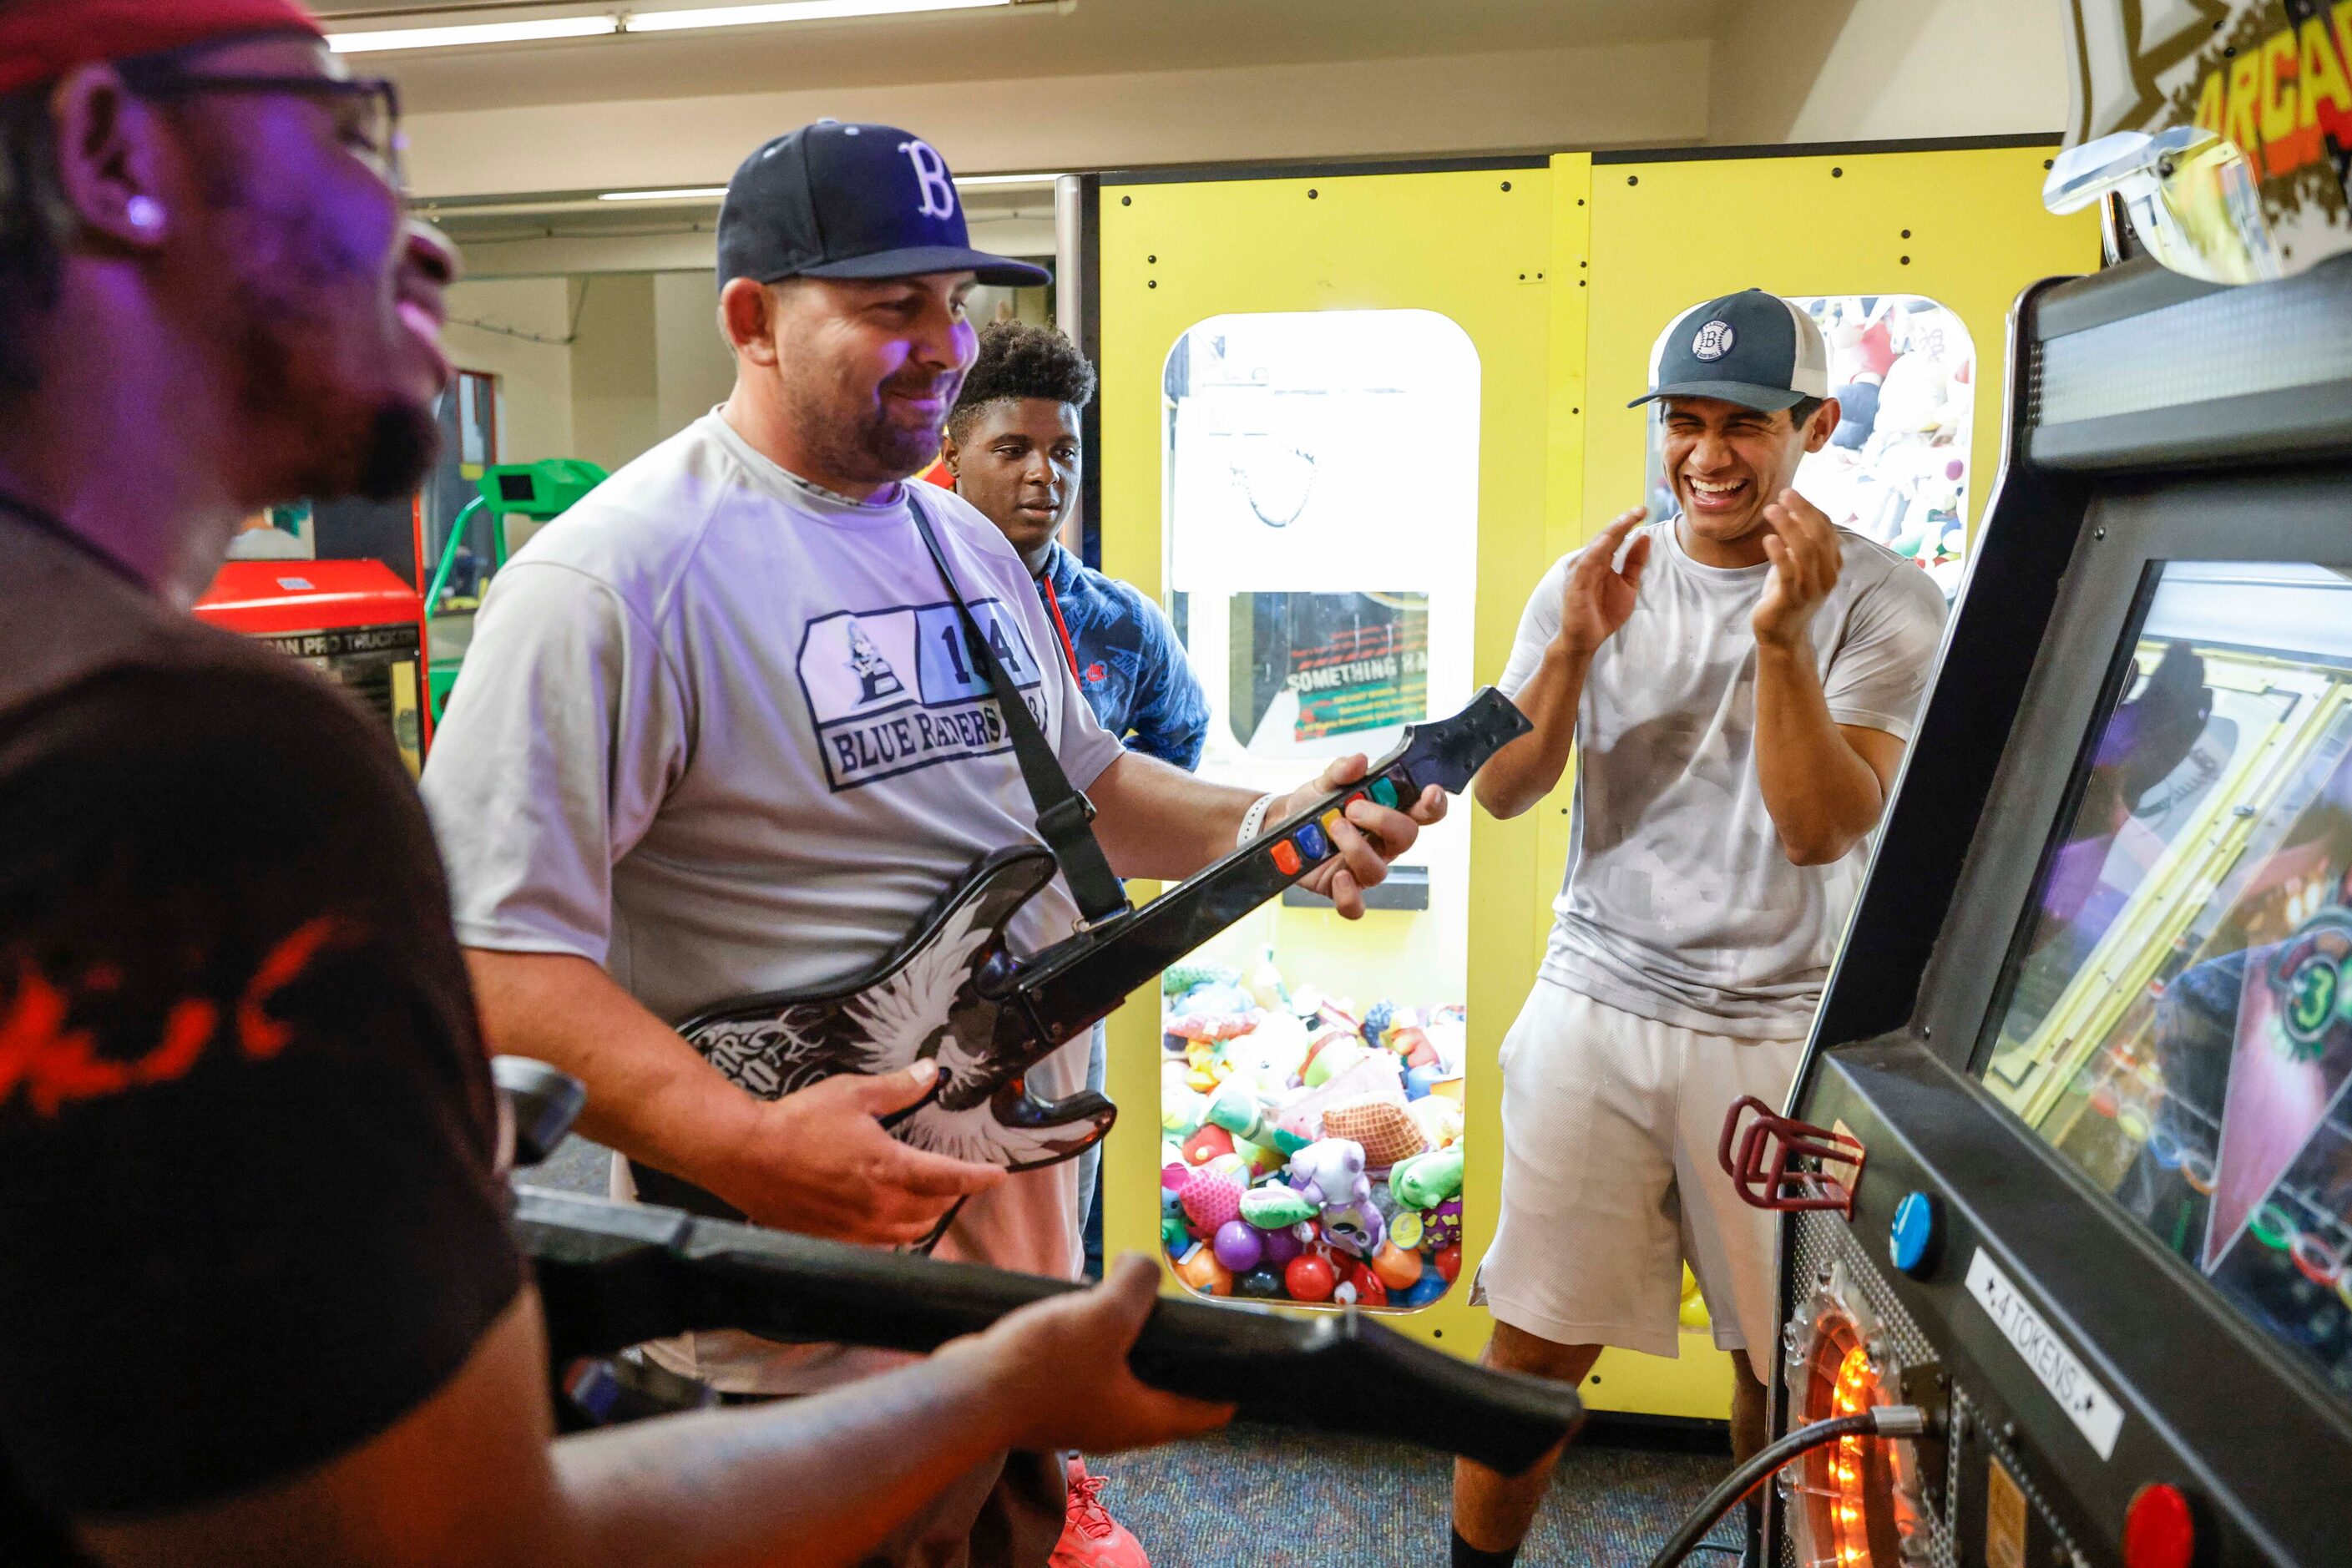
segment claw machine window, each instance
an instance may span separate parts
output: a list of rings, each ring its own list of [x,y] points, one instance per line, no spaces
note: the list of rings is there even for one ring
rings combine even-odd
[[[1472,694],[1481,365],[1470,338],[1448,318],[1423,310],[1219,315],[1190,328],[1171,349],[1164,370],[1163,535],[1171,612],[1213,706],[1202,774],[1256,791],[1288,791],[1339,757],[1388,751],[1410,723],[1454,712]],[[1200,1293],[1412,1310],[1444,1296],[1459,1269],[1470,851],[1466,812],[1425,829],[1351,924],[1303,887],[1255,912],[1168,973],[1163,988],[1163,1240],[1180,1278]]]
[[[1973,341],[1957,313],[1923,296],[1885,294],[1790,298],[1818,321],[1829,344],[1831,395],[1840,403],[1840,421],[1824,448],[1802,458],[1793,486],[1833,522],[1895,551],[1928,571],[1948,601],[1956,595],[1963,573],[1975,365]],[[1647,501],[1653,517],[1668,516],[1678,508],[1661,465],[1662,416],[1650,417]],[[1653,347],[1652,383],[1662,349],[1676,324],[1671,321]]]

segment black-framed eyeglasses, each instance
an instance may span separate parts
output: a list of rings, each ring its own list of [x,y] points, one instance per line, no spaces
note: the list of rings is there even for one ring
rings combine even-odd
[[[302,75],[210,75],[191,71],[124,69],[124,81],[141,97],[160,100],[215,93],[253,95],[289,95],[314,98],[327,106],[334,117],[338,140],[370,166],[396,192],[405,193],[404,153],[396,86],[388,78],[341,79]]]

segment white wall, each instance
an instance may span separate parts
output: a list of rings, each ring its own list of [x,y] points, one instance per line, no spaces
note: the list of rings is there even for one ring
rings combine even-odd
[[[707,268],[688,271],[480,280],[460,283],[449,290],[447,346],[457,366],[499,376],[499,440],[501,461],[525,462],[575,456],[614,469],[725,400],[733,384],[734,363],[716,326],[716,283]]]
[[[2056,132],[2063,127],[2070,98],[2063,46],[2066,0],[1740,0],[1718,32],[1711,72],[1712,101],[1706,140],[1718,145],[1882,140]]]
[[[493,374],[499,378],[499,438],[500,461],[527,462],[572,454],[572,355],[567,344],[569,289],[562,278],[464,282],[450,289],[446,300],[450,320],[444,342],[458,368]]]
[[[823,115],[907,124],[923,132],[962,173],[1610,147],[1897,139],[2057,131],[2068,99],[2062,41],[2066,0],[1728,0],[1713,37],[1479,55],[884,86],[416,113],[408,121],[411,174],[426,198],[717,183],[767,136]],[[525,240],[492,269],[515,273],[532,264]],[[683,263],[649,258],[632,264],[657,268]]]
[[[727,400],[735,380],[734,358],[717,324],[718,293],[715,272],[708,270],[660,273],[654,278],[656,423],[664,439]]]
[[[936,143],[960,172],[1095,169],[1171,163],[1418,154],[1696,142],[1706,135],[1708,47],[1703,39],[1582,48],[1307,65],[873,87],[688,99],[543,105],[413,115],[407,122],[410,174],[425,197],[720,183],[765,138],[824,115],[908,125]]]
[[[666,432],[661,428],[654,274],[615,274],[571,279],[568,285],[578,314],[578,336],[572,347],[572,418],[575,455],[612,470],[656,443]]]

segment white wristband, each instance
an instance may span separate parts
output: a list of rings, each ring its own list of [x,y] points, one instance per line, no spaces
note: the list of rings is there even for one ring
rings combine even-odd
[[[1262,829],[1268,811],[1281,797],[1274,794],[1267,794],[1258,798],[1245,813],[1236,837],[1236,847],[1245,847],[1258,837]]]

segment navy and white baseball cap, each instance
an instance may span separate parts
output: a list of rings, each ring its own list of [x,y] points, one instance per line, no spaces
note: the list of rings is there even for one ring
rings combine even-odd
[[[1677,317],[1663,337],[1653,368],[1652,389],[1627,406],[1675,396],[1716,398],[1769,414],[1789,409],[1803,399],[1829,397],[1828,347],[1820,327],[1803,308],[1765,290],[1750,289],[1703,303]]]
[[[941,155],[919,137],[889,126],[821,121],[773,139],[745,160],[730,180],[717,227],[718,279],[721,288],[738,277],[771,283],[792,276],[876,279],[969,270],[992,286],[1038,286],[1049,280],[1047,271],[1024,262],[973,249],[952,176]]]

